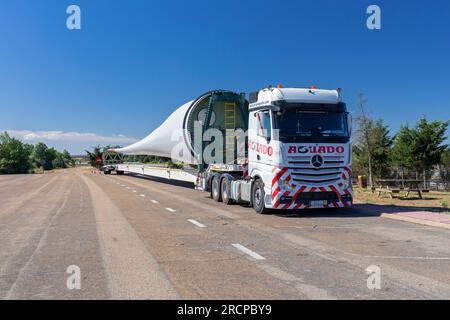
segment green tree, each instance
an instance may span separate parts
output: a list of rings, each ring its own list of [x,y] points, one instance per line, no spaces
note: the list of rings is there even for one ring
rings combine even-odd
[[[34,147],[33,152],[31,156],[33,162],[36,167],[45,167],[46,163],[46,152],[48,148],[44,143],[37,143]]]
[[[45,171],[46,170],[50,170],[54,168],[55,166],[55,161],[57,157],[58,153],[54,148],[48,148],[46,144],[45,144],[41,142],[35,145],[32,156],[31,157],[34,164],[38,167],[43,167]]]
[[[411,129],[408,125],[405,125],[400,128],[394,139],[394,145],[392,151],[392,158],[394,166],[400,171],[403,178],[406,170],[414,170],[414,166],[413,155],[412,151],[416,134],[415,129]]]
[[[393,139],[390,135],[390,131],[388,126],[384,124],[383,120],[379,119],[374,124],[372,130],[372,134],[371,139],[373,140],[372,145],[372,154],[375,174],[378,178],[382,178],[391,173],[391,152],[393,141]]]
[[[29,160],[30,156],[31,149],[29,145],[25,145],[19,140],[15,138],[10,137],[8,133],[5,132],[0,134],[0,174],[6,174],[27,173],[31,168],[31,164]]]
[[[97,168],[101,166],[101,164],[97,163],[97,159],[100,158],[102,158],[103,150],[105,148],[100,147],[100,145],[97,146],[93,148],[93,151],[91,151],[85,150],[89,158],[89,161],[92,167],[97,167]]]
[[[439,170],[439,175],[441,180],[444,184],[445,189],[448,190],[450,187],[450,149],[447,149],[443,154],[441,158],[441,162],[438,166]]]
[[[63,150],[62,155],[63,160],[66,166],[75,166],[75,161],[67,150]]]
[[[359,104],[361,112],[360,116],[356,118],[358,127],[357,130],[357,142],[353,149],[355,163],[354,168],[363,172],[368,172],[370,186],[374,187],[374,176],[381,177],[390,172],[389,164],[390,158],[390,151],[392,144],[392,139],[390,136],[388,126],[385,125],[381,119],[377,120],[373,120],[370,115],[366,110],[366,101],[362,92],[359,96]]]
[[[49,150],[54,153],[55,157],[55,158],[53,161],[53,167],[56,168],[67,168],[68,166],[68,165],[63,153],[59,152],[53,148]]]
[[[389,128],[381,119],[374,121],[365,117],[363,125],[364,125],[364,132],[360,130],[353,147],[353,166],[356,172],[367,172],[370,170],[375,177],[381,178],[391,173],[390,163],[391,159],[390,155],[393,141]]]
[[[34,149],[34,145],[32,144],[24,143],[26,144],[23,144],[25,151],[28,156],[31,167],[33,165],[31,157],[33,153]]]
[[[443,142],[446,140],[446,132],[449,125],[449,121],[434,121],[430,122],[423,116],[418,122],[416,126],[412,149],[412,159],[417,172],[422,172],[425,184],[427,180],[427,174],[432,168],[440,163],[442,156],[449,146]]]
[[[419,120],[414,128],[407,126],[402,126],[395,138],[393,150],[392,154],[394,163],[403,173],[405,169],[411,171],[415,172],[416,178],[422,173],[425,184],[430,170],[441,163],[441,159],[448,147],[444,142],[446,138],[446,133],[449,123],[448,121],[434,121],[430,122],[424,117]]]

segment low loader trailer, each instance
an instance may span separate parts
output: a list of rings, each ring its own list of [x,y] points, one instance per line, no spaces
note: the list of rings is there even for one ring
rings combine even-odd
[[[248,203],[259,213],[265,213],[271,210],[285,210],[319,208],[335,209],[351,206],[353,201],[351,177],[352,154],[350,141],[351,131],[351,116],[341,98],[340,90],[323,90],[315,88],[285,88],[279,86],[265,88],[249,95],[249,101],[245,95],[223,90],[210,91],[178,108],[163,124],[144,139],[126,147],[108,150],[108,154],[162,156],[189,165],[190,170],[159,168],[137,163],[121,163],[107,164],[103,167],[106,174],[115,171],[119,174],[128,173],[193,182],[196,189],[209,192],[213,200],[227,204],[233,202]]]

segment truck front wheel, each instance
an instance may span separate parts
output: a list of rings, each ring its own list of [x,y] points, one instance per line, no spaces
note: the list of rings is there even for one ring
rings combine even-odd
[[[217,202],[221,202],[222,200],[220,186],[220,181],[219,176],[215,175],[213,178],[211,186],[211,190],[212,198]]]
[[[252,199],[253,207],[256,212],[260,214],[266,214],[270,211],[265,207],[265,200],[264,202],[265,196],[264,187],[263,182],[259,179],[254,182],[252,195]]]

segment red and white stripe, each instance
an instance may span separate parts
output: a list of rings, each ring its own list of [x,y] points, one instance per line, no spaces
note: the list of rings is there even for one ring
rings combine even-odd
[[[248,160],[246,160],[244,165],[242,166],[244,167],[243,176],[244,178],[248,177],[249,173],[248,168]]]
[[[277,208],[280,204],[281,197],[285,196],[289,196],[290,192],[289,191],[281,192],[281,188],[279,184],[279,180],[283,178],[285,180],[289,181],[291,178],[287,167],[279,168],[277,167],[273,169],[273,173],[276,173],[273,179],[272,180],[272,200],[273,208]]]
[[[319,186],[319,187],[299,185],[295,186],[291,191],[286,191],[282,192],[279,182],[280,178],[290,182],[291,177],[287,167],[279,168],[277,167],[272,170],[275,175],[272,181],[272,208],[277,209],[306,209],[310,206],[302,204],[297,204],[296,201],[300,194],[304,192],[335,192],[338,196],[338,201],[333,201],[327,205],[324,205],[324,208],[334,207],[336,208],[347,207],[351,205],[350,202],[342,199],[342,194],[348,194],[352,195],[352,188],[346,189],[341,192],[343,184],[340,182],[336,184],[331,184],[327,186]],[[348,178],[346,177],[351,177],[351,169],[348,167],[344,167],[344,171],[342,175],[343,180]],[[289,203],[280,205],[280,201],[283,196],[292,196],[292,201]]]

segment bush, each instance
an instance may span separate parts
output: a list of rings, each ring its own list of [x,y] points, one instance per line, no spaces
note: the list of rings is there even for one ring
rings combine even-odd
[[[4,133],[0,133],[0,174],[13,174],[30,173],[34,171],[33,169],[42,167],[46,170],[50,170],[56,168],[65,168],[70,165],[74,165],[74,161],[70,155],[66,150],[62,153],[53,148],[49,148],[43,143],[39,143],[34,146],[30,144],[25,144],[15,138],[10,137],[5,131]]]
[[[30,149],[30,145],[24,145],[20,140],[10,137],[7,132],[0,134],[0,174],[15,174],[28,173],[32,166],[29,160],[31,151]]]

